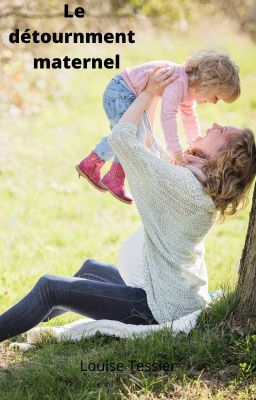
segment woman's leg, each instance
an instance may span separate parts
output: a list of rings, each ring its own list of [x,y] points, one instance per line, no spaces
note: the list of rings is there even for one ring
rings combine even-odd
[[[113,283],[126,285],[118,271],[117,267],[111,264],[99,261],[92,259],[87,259],[84,263],[80,269],[74,274],[74,277],[78,277],[86,279],[99,281],[109,283]],[[57,308],[52,311],[44,318],[42,322],[46,322],[68,311],[66,310]]]
[[[110,283],[122,284],[125,285],[125,283],[119,273],[118,269],[115,265],[93,259],[89,259],[84,262],[82,266],[79,270],[73,277],[79,277],[94,280]]]
[[[147,304],[146,292],[140,288],[136,288],[120,284],[114,284],[79,278],[69,278],[61,276],[51,275],[45,275],[40,278],[35,286],[22,300],[0,316],[0,342],[7,339],[27,331],[35,326],[45,318],[54,307],[62,307],[69,311],[75,312],[94,319],[109,319],[134,324],[157,324]]]

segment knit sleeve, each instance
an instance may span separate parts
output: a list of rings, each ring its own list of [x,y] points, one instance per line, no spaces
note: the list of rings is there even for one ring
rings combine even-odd
[[[187,139],[187,145],[191,145],[193,139],[200,135],[200,126],[198,117],[196,109],[196,103],[191,101],[187,101],[180,104],[181,117],[186,135]]]
[[[108,137],[109,143],[122,165],[126,174],[133,195],[137,206],[142,206],[149,202],[154,206],[154,202],[161,199],[168,202],[170,198],[174,201],[177,199],[182,202],[190,202],[193,198],[193,187],[190,187],[190,183],[193,185],[195,178],[188,169],[181,166],[172,165],[164,159],[159,158],[153,153],[139,143],[136,136],[137,126],[131,123],[118,123],[113,129],[112,133]]]

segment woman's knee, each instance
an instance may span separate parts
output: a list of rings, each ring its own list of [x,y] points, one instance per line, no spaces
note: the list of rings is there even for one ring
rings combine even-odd
[[[49,285],[49,283],[53,281],[55,277],[55,275],[47,274],[43,274],[45,275],[42,275],[39,279],[37,283],[37,286],[41,287],[45,287]]]
[[[95,264],[96,260],[92,258],[88,259],[84,262],[84,265],[88,265]]]
[[[94,259],[87,259],[83,264],[81,268],[80,267],[80,271],[82,270],[86,270],[90,268],[91,267],[96,266],[94,265],[98,262]]]

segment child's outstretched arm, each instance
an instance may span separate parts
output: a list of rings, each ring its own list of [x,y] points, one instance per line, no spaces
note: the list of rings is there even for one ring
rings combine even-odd
[[[171,158],[174,164],[187,164],[187,161],[183,155],[183,150],[180,144],[177,132],[177,122],[176,120],[180,102],[181,102],[182,91],[181,84],[178,79],[176,81],[166,87],[163,93],[162,99],[161,114],[161,120],[167,146],[167,150],[170,152]]]
[[[151,101],[148,108],[146,109],[152,129],[153,131],[154,129],[154,124],[156,108],[159,101],[159,97],[154,97]]]
[[[154,135],[154,124],[156,108],[159,100],[159,97],[154,97],[151,101],[146,111],[152,131],[152,135]],[[146,137],[146,146],[150,149],[152,149],[152,137],[147,128]]]
[[[192,140],[197,137],[201,136],[200,127],[199,121],[196,109],[196,103],[191,101],[187,101],[189,102],[184,102],[180,104],[181,117],[186,135],[187,139],[187,143],[189,146],[192,144]]]

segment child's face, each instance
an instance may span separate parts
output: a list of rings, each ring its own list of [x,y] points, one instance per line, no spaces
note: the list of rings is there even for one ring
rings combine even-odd
[[[222,100],[222,97],[214,91],[208,91],[205,93],[201,93],[201,92],[196,90],[196,88],[191,88],[191,93],[194,99],[199,104],[208,103],[215,104],[220,100]]]
[[[205,94],[199,94],[195,96],[195,99],[198,104],[208,103],[215,104],[220,100],[221,100],[218,96],[212,93],[213,94],[209,94],[207,93]]]

